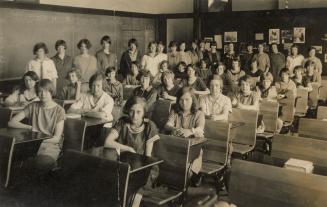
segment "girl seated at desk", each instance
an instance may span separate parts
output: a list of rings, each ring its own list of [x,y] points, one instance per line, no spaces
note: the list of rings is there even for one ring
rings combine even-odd
[[[272,75],[271,77],[268,73],[264,73],[266,74],[262,74],[260,78],[260,82],[256,89],[259,94],[260,94],[262,100],[263,99],[264,99],[272,101],[272,100],[277,101],[277,92],[275,86],[272,85],[273,81]]]
[[[54,102],[52,98],[55,92],[55,88],[53,84],[49,79],[43,79],[38,82],[37,88],[37,93],[40,101],[34,102],[25,107],[25,109],[14,116],[8,124],[9,127],[18,128],[29,129],[33,131],[41,132],[48,135],[52,137],[51,139],[44,140],[41,145],[38,151],[37,155],[32,161],[34,167],[40,170],[41,173],[48,172],[56,166],[56,162],[58,158],[61,151],[62,141],[63,141],[62,137],[64,125],[65,113],[64,109],[55,102]],[[21,121],[26,118],[28,119],[28,125],[22,123]]]
[[[121,83],[116,79],[116,70],[114,67],[110,67],[106,69],[105,74],[107,79],[106,92],[109,95],[114,99],[114,102],[115,106],[121,106],[123,102],[123,87]]]
[[[77,100],[80,98],[81,94],[81,83],[80,78],[81,78],[79,70],[74,69],[70,71],[67,74],[66,79],[70,82],[65,86],[64,86],[62,90],[60,95],[60,99],[65,100]]]
[[[210,93],[211,94],[200,97],[199,103],[200,107],[200,108],[205,114],[206,118],[214,120],[220,120],[227,121],[229,115],[232,111],[232,107],[230,98],[222,94],[222,90],[223,86],[222,81],[219,77],[210,81]]]
[[[273,101],[277,101],[277,92],[275,86],[272,86],[272,84],[273,80],[271,75],[267,73],[261,75],[260,80],[259,86],[257,86],[257,90],[260,95],[261,99],[262,100]],[[281,118],[281,108],[279,108],[278,116],[277,121],[276,133],[279,133],[281,130],[283,126],[283,122]]]
[[[275,84],[278,95],[277,98],[280,99],[285,98],[287,93],[288,94],[293,95],[294,98],[296,95],[296,86],[294,82],[290,79],[290,72],[287,68],[283,68],[280,72],[279,75],[282,81],[276,82],[276,84]]]
[[[104,76],[101,74],[94,74],[89,81],[90,92],[83,94],[79,100],[73,104],[72,104],[67,113],[75,113],[90,117],[104,119],[110,121],[113,119],[112,115],[112,111],[114,104],[113,100],[108,94],[104,92],[105,80]]]
[[[147,107],[147,112],[151,113],[151,110],[157,98],[157,90],[152,86],[151,75],[149,71],[144,71],[140,77],[140,80],[141,86],[138,87],[134,89],[133,94],[135,96],[137,96],[145,98]]]
[[[187,86],[192,87],[194,91],[192,92],[196,95],[206,95],[210,93],[210,92],[206,85],[200,78],[196,76],[196,72],[194,66],[195,65],[189,64],[186,69],[188,77],[186,80],[184,80],[183,79],[182,86]]]
[[[296,87],[300,89],[304,89],[309,92],[312,91],[312,87],[310,82],[309,80],[305,78],[304,73],[302,66],[295,66],[294,71],[293,69],[294,75],[292,78],[293,82],[295,83]]]
[[[180,90],[180,86],[176,84],[174,84],[174,74],[173,72],[168,70],[169,71],[164,72],[161,78],[162,85],[160,87],[158,93],[158,97],[161,98],[168,100],[169,100],[174,103],[176,102],[176,96],[179,90]]]
[[[20,88],[15,90],[14,91],[14,92],[5,99],[4,104],[6,106],[25,106],[32,102],[37,101],[39,101],[35,88],[36,82],[40,79],[34,71],[28,71],[23,75],[22,80],[22,84]]]
[[[240,80],[240,90],[238,94],[237,93],[232,102],[233,106],[237,108],[249,110],[254,110],[258,111],[259,109],[259,102],[260,98],[258,93],[254,91],[251,90],[251,77],[248,75],[244,75]],[[263,133],[265,129],[265,125],[264,125],[263,121],[262,121],[258,123],[257,128],[257,133]]]
[[[124,107],[124,112],[128,116],[122,117],[116,122],[111,131],[107,137],[104,146],[110,148],[114,148],[119,149],[123,151],[127,151],[144,155],[151,156],[154,142],[159,140],[158,130],[153,122],[145,117],[146,111],[146,103],[145,99],[141,97],[133,96],[126,103]],[[154,171],[151,171],[150,180],[146,185],[152,185],[153,180],[157,177],[158,172],[155,172],[159,169],[155,168],[154,167]],[[135,197],[133,202],[133,206],[139,206],[142,198],[142,195],[138,193]]]
[[[186,138],[195,137],[204,137],[205,116],[203,112],[197,109],[197,101],[195,96],[194,96],[192,88],[188,87],[184,87],[177,93],[176,109],[171,111],[167,122],[165,126],[165,131],[170,134],[177,136]],[[201,149],[199,156],[193,161],[191,169],[193,173],[193,175],[191,179],[192,183],[196,186],[200,185],[201,177],[199,173],[201,169],[202,165],[202,155],[203,153]]]
[[[319,86],[321,83],[321,76],[315,69],[315,63],[313,61],[309,60],[305,63],[304,67],[305,65],[305,74],[304,76],[307,82],[313,83],[317,83]]]
[[[257,92],[251,90],[251,77],[247,75],[245,75],[240,79],[240,83],[239,84],[240,90],[233,99],[232,103],[234,107],[251,110],[259,110],[259,96]]]
[[[170,71],[168,67],[168,62],[169,61],[165,60],[161,62],[159,66],[159,71],[153,78],[152,84],[153,84],[155,88],[159,87],[162,83],[162,77],[164,72],[169,71]]]

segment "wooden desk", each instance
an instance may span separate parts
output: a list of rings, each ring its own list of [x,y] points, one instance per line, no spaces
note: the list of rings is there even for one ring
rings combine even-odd
[[[112,123],[112,121],[106,119],[102,119],[89,117],[82,116],[81,119],[82,121],[83,119],[86,123],[87,128],[88,127],[93,126],[103,125],[108,123]]]
[[[81,118],[77,118],[76,120],[80,120],[85,122],[86,126],[85,133],[80,140],[82,141],[81,145],[84,150],[90,149],[91,147],[98,146],[103,146],[104,140],[106,136],[105,131],[103,128],[104,125],[112,123],[113,122],[105,119],[94,118],[82,116]],[[72,148],[69,149],[78,149],[74,147]],[[72,136],[73,132],[68,136]],[[66,119],[70,119],[72,118],[68,118]]]
[[[272,164],[283,168],[284,163],[289,159],[292,158],[310,161],[314,164],[314,173],[316,174],[327,175],[327,159],[326,161],[327,153],[327,142],[322,140],[313,139],[279,134],[274,137],[273,143],[272,147],[271,158],[273,162]]]
[[[155,165],[157,165],[163,162],[163,161],[153,157],[149,157],[141,155],[136,153],[126,152],[121,152],[120,158],[118,158],[118,155],[116,150],[112,148],[99,147],[94,149],[85,151],[85,152],[103,159],[108,159],[113,161],[117,161],[129,164],[131,173],[134,173],[144,169],[149,168]]]
[[[15,139],[15,144],[38,141],[43,141],[43,140],[51,138],[51,136],[44,134],[40,132],[34,132],[30,130],[25,129],[9,128],[1,128],[0,130],[0,134],[1,136],[5,136],[14,137]]]
[[[237,206],[248,207],[309,207],[321,207],[326,205],[327,201],[327,177],[323,176],[298,172],[283,168],[235,159],[232,164],[229,191],[229,200]]]
[[[150,170],[151,170],[153,166],[157,165],[163,162],[163,160],[153,157],[149,157],[134,153],[128,152],[121,152],[119,159],[115,149],[100,147],[93,150],[87,151],[94,156],[104,159],[126,163],[130,166],[129,181],[128,185],[127,202],[127,206],[131,206],[132,199],[133,195],[135,195],[139,189],[145,185],[147,181],[150,174]]]
[[[5,174],[3,181],[0,186],[8,187],[10,183],[10,177],[11,179],[13,169],[16,164],[26,160],[31,157],[36,155],[43,140],[51,138],[51,136],[38,132],[33,132],[30,130],[23,129],[7,128],[0,128],[0,136],[11,138],[13,141],[12,149],[0,149],[2,151],[6,151],[10,150],[12,152],[6,161],[2,160],[3,163],[8,163],[7,168],[1,168],[0,174]]]
[[[203,138],[185,138],[190,140],[190,145],[189,158],[190,162],[192,162],[197,158],[199,157],[199,154],[204,144],[207,140],[208,139],[201,137]]]

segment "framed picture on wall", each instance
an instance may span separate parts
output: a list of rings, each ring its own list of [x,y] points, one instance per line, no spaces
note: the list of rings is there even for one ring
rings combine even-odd
[[[269,44],[274,44],[272,43],[280,44],[280,30],[278,29],[269,29]]]
[[[291,43],[293,42],[293,38],[292,31],[290,30],[281,30],[281,37],[283,45],[285,43]]]
[[[255,40],[258,41],[263,41],[264,39],[264,34],[262,33],[255,33]]]
[[[295,27],[293,31],[293,43],[305,43],[305,27]]]
[[[225,32],[224,35],[224,42],[237,42],[237,31],[234,31],[230,32]]]

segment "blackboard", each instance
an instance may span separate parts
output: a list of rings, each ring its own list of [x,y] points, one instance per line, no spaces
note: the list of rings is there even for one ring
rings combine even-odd
[[[31,9],[15,8],[0,8],[0,80],[20,78],[24,74],[28,61],[33,58],[33,47],[36,42],[45,42],[49,49],[49,57],[52,57],[56,52],[54,47],[56,40],[63,39],[68,43],[67,53],[72,56],[78,55],[79,51],[76,45],[81,38],[87,38],[92,42],[91,54],[95,54],[101,47],[100,42],[101,37],[105,35],[111,36],[112,42],[111,50],[117,54],[119,60],[121,55],[127,48],[127,40],[133,37],[138,40],[140,51],[144,53],[149,42],[155,39],[155,18],[131,17],[79,13],[75,13],[56,11],[47,11]]]

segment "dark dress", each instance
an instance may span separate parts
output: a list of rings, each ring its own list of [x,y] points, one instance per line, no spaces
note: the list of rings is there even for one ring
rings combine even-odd
[[[117,121],[113,127],[113,131],[114,129],[118,135],[118,142],[124,145],[126,145],[133,148],[138,154],[145,154],[146,150],[146,143],[151,141],[152,142],[153,142],[159,139],[158,131],[156,126],[155,125],[151,120],[145,119],[143,125],[136,131],[135,131],[130,128],[129,119],[128,117],[122,117]]]
[[[122,75],[123,79],[126,78],[127,74],[131,72],[131,68],[132,62],[129,52],[129,50],[126,50],[122,55],[120,63],[120,68],[118,72],[118,74]],[[139,63],[141,63],[141,59],[142,57],[139,51],[137,53],[136,61]]]
[[[56,55],[51,58],[53,61],[57,70],[58,77],[57,82],[57,94],[60,94],[63,88],[67,83],[66,78],[68,71],[72,70],[73,65],[73,61],[72,57],[66,55],[65,54],[64,59],[61,59],[57,53]]]

